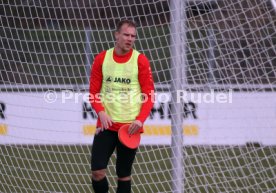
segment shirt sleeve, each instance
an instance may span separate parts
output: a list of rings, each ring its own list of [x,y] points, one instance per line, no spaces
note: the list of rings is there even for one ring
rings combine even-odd
[[[89,100],[93,109],[95,110],[97,114],[101,111],[104,111],[104,108],[100,99],[99,95],[101,90],[102,84],[103,75],[102,72],[102,66],[106,51],[103,51],[95,57],[92,67],[90,79],[90,93]]]
[[[152,74],[149,61],[145,55],[141,54],[140,54],[138,58],[138,77],[141,89],[141,91],[145,97],[141,107],[140,112],[136,118],[136,120],[140,120],[143,124],[149,115],[154,104],[154,84],[152,76]]]

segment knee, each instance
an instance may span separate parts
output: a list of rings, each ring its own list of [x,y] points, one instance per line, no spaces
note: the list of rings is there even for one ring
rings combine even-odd
[[[131,174],[131,168],[130,167],[126,168],[121,167],[117,167],[116,169],[116,173],[119,179],[120,178],[130,178]]]
[[[129,176],[125,176],[127,177],[118,177],[118,180],[121,181],[130,181],[131,179],[131,177]]]
[[[92,171],[92,179],[96,181],[100,181],[101,180],[106,176],[106,171],[107,170],[104,169],[100,170]]]

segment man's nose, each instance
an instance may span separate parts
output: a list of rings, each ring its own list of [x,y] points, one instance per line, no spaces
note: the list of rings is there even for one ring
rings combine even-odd
[[[130,36],[128,36],[128,41],[132,41],[134,39]]]

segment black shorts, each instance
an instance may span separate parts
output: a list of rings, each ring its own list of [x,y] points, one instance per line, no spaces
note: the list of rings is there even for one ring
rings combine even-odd
[[[116,172],[117,176],[121,178],[126,177],[131,175],[132,164],[133,164],[135,157],[137,149],[131,149],[121,144],[118,138],[118,133],[114,131],[106,130],[105,130],[94,136],[94,139],[92,147],[91,167],[92,171],[94,171],[102,169],[106,169],[110,158],[116,147],[117,158],[116,163]]]

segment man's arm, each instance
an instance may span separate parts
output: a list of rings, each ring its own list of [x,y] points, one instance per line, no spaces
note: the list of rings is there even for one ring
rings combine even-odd
[[[154,84],[151,71],[150,64],[146,56],[142,54],[140,54],[138,58],[138,77],[141,89],[141,91],[146,97],[143,101],[140,111],[139,115],[137,116],[135,121],[130,125],[129,130],[129,134],[133,134],[142,127],[144,122],[147,118],[149,115],[154,104]]]
[[[104,111],[104,108],[99,97],[100,91],[101,91],[103,75],[102,74],[102,66],[105,55],[106,52],[102,52],[96,56],[92,66],[91,74],[90,79],[90,98],[89,98],[91,105],[96,112],[97,114],[101,111]]]
[[[100,123],[96,125],[98,126],[97,127],[101,129],[101,130],[109,128],[112,124],[112,121],[110,117],[104,112],[104,108],[102,104],[101,100],[99,96],[101,90],[103,77],[102,72],[102,66],[106,51],[102,52],[96,56],[92,67],[90,79],[90,98],[89,98],[91,105],[94,109],[98,115]],[[98,133],[100,131],[99,129]]]
[[[141,54],[140,53],[138,60],[138,77],[141,89],[141,92],[145,95],[147,100],[144,100],[144,102],[142,104],[140,112],[136,119],[137,120],[141,121],[143,124],[149,115],[154,104],[154,84],[152,76],[152,74],[149,61],[145,55]]]

